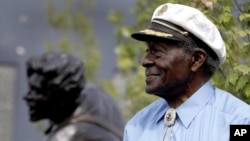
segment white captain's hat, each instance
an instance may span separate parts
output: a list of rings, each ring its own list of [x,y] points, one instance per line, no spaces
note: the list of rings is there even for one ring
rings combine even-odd
[[[155,10],[151,19],[151,24],[150,28],[142,30],[131,35],[134,39],[138,40],[143,41],[158,39],[163,39],[179,41],[184,41],[188,42],[190,33],[195,36],[209,46],[215,53],[218,56],[220,63],[223,63],[226,57],[226,50],[224,42],[218,29],[202,12],[197,9],[187,6],[179,4],[174,4],[168,3],[158,6]]]

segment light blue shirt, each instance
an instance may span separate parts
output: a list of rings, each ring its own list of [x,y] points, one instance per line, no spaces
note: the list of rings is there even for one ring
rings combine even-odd
[[[217,88],[211,85],[210,81],[208,81],[186,101],[176,109],[176,114],[177,112],[175,123],[172,129],[172,135],[171,141],[229,141],[230,131],[230,125],[235,124],[250,124],[250,106],[234,96],[227,92]],[[166,111],[170,108],[167,102],[163,99],[158,99],[158,100],[149,105],[140,111],[131,119],[127,122],[124,133],[124,137],[123,141],[163,141],[164,133],[167,127],[164,122],[164,115]],[[170,133],[168,132],[165,138],[165,141],[168,141],[168,137]]]

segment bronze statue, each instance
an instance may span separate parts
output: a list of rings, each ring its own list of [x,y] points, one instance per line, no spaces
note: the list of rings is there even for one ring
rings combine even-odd
[[[50,127],[45,132],[46,136],[45,141],[121,141],[123,136],[124,120],[122,115],[113,99],[104,91],[93,84],[87,84],[84,72],[84,66],[81,60],[69,54],[56,52],[48,52],[38,56],[31,57],[27,62],[28,92],[24,97],[24,99],[27,103],[29,110],[30,121],[35,122],[44,119],[48,119],[50,123]]]

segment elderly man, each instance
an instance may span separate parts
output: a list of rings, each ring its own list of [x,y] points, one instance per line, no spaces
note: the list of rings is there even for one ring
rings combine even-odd
[[[235,124],[250,124],[250,107],[245,103],[231,94],[216,87],[211,84],[210,79],[214,72],[224,61],[226,57],[226,49],[222,38],[216,26],[197,9],[184,5],[167,3],[159,6],[155,10],[151,19],[151,27],[132,34],[132,38],[145,42],[147,47],[145,56],[142,61],[142,66],[145,67],[146,87],[146,93],[153,94],[160,98],[137,113],[133,118],[129,120],[125,128],[124,137],[124,141],[229,141],[230,129],[230,125]]]
[[[29,89],[24,98],[29,108],[30,121],[35,122],[44,119],[48,119],[50,122],[50,127],[47,129],[44,141],[122,141],[124,122],[123,117],[113,99],[105,92],[103,90],[92,84],[86,84],[86,79],[84,73],[84,67],[82,62],[77,58],[69,54],[63,53],[49,52],[41,55],[30,58],[27,62],[27,70]]]

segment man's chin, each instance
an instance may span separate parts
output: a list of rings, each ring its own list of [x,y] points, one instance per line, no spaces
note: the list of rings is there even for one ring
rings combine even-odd
[[[161,90],[160,92],[158,87],[155,87],[151,86],[151,88],[148,84],[148,87],[147,85],[145,89],[146,93],[147,93],[151,95],[161,95]]]
[[[149,90],[145,90],[148,95],[153,95],[161,97],[160,94],[159,94],[155,91]]]
[[[147,94],[154,95],[154,91],[150,89],[148,89],[146,88],[145,90]]]
[[[152,95],[158,96],[159,97],[173,99],[177,97],[179,96],[174,94],[169,93],[166,89],[159,89],[161,90],[157,89],[158,90],[153,89],[149,89],[145,88],[147,89],[145,90],[147,94]]]

